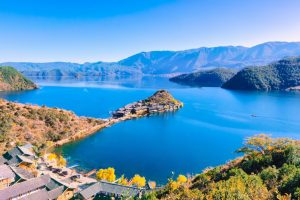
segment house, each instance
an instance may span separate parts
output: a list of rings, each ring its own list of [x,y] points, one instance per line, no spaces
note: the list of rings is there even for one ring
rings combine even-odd
[[[27,144],[29,145],[19,146],[17,146],[4,154],[2,160],[6,160],[5,163],[11,165],[16,165],[14,166],[21,164],[21,163],[27,165],[25,166],[30,166],[33,162],[33,161],[36,157],[31,145]]]
[[[76,188],[71,185],[70,184],[63,181],[58,180],[52,177],[49,182],[45,185],[46,189],[49,191],[50,199],[66,200],[71,199],[76,191]]]
[[[41,190],[45,188],[45,183],[49,181],[50,177],[45,175],[37,178],[30,179],[30,180],[19,183],[17,183],[0,191],[0,198],[1,200],[5,200],[17,198],[22,198],[40,191]]]
[[[95,197],[102,196],[112,196],[117,198],[126,197],[134,197],[141,196],[143,190],[138,188],[129,186],[125,186],[113,183],[103,181],[99,181],[99,182],[93,184],[79,192],[77,196],[78,199],[85,199],[83,200],[94,199]]]
[[[76,189],[67,184],[53,178],[48,175],[42,175],[42,176],[35,178],[33,178],[23,182],[17,183],[0,191],[0,198],[1,200],[20,199],[31,199],[45,200],[52,199],[65,200],[70,199],[73,197],[75,190]]]
[[[0,189],[2,189],[6,188],[12,184],[16,180],[16,176],[15,174],[8,165],[0,165]]]
[[[33,174],[27,170],[23,169],[24,168],[18,167],[10,166],[11,170],[15,173],[16,177],[15,180],[16,178],[16,182],[21,182],[31,179],[35,177],[34,174]]]

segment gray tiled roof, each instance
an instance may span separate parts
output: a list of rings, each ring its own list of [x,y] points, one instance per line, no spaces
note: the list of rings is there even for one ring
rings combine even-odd
[[[0,199],[3,200],[12,198],[23,195],[24,194],[40,189],[45,186],[45,185],[48,181],[49,183],[50,177],[49,175],[45,175],[43,176],[31,179],[27,181],[15,184],[9,187],[2,190],[0,190]]]
[[[100,185],[98,182],[94,184],[89,187],[88,187],[80,192],[79,194],[85,199],[89,199],[97,194],[101,191]]]
[[[24,169],[19,167],[15,167],[11,166],[10,168],[12,169],[14,173],[22,179],[27,180],[35,177],[34,176],[31,172],[30,172]]]
[[[3,157],[8,161],[6,162],[10,165],[15,165],[23,161],[30,162],[34,159],[35,155],[28,147],[22,146],[17,146],[4,154]]]
[[[43,189],[39,190],[29,195],[25,196],[19,199],[22,200],[47,200],[51,199],[49,197],[49,195],[46,189]]]
[[[105,193],[112,194],[120,196],[137,196],[141,191],[140,189],[133,187],[120,185],[118,184],[101,181],[100,181],[83,190],[79,193],[84,199],[88,199],[100,193]]]
[[[26,156],[18,155],[17,156],[21,161],[22,162],[31,163],[32,165],[33,161],[33,160]]]
[[[49,199],[56,199],[63,193],[65,188],[63,187],[65,186],[61,186],[59,187],[58,187],[48,192]]]
[[[10,178],[14,179],[15,178],[15,174],[8,165],[0,165],[0,180]]]
[[[23,154],[31,156],[35,156],[35,155],[31,148],[29,148],[25,146],[18,146],[19,150],[22,151]]]
[[[12,149],[4,154],[5,157],[8,157],[5,159],[12,159],[10,158],[14,157],[18,155],[22,155],[22,153],[20,149],[16,147]]]
[[[5,164],[7,161],[3,156],[0,156],[0,164]]]

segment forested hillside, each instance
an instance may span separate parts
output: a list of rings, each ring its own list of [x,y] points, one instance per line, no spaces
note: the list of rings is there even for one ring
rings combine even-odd
[[[171,78],[170,81],[183,84],[194,86],[205,87],[221,87],[222,85],[236,74],[236,70],[225,68],[215,68],[217,69],[208,70],[204,70],[193,73],[188,74],[184,74]]]
[[[248,67],[240,71],[232,78],[223,85],[223,88],[241,90],[285,90],[291,87],[300,86],[300,57],[293,57],[295,58],[284,59],[266,66]]]

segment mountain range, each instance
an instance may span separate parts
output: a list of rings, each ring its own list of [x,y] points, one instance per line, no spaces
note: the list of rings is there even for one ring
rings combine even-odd
[[[78,64],[80,63],[60,62],[37,63],[25,62],[11,62],[1,63],[0,66],[12,66],[27,76],[98,76],[119,77],[149,75],[170,75],[194,72],[203,69],[220,67],[237,68],[241,68],[254,65],[265,65],[271,62],[290,56],[300,56],[300,42],[268,42],[251,47],[235,46],[205,47],[180,51],[160,51],[142,52],[116,62],[101,62]]]

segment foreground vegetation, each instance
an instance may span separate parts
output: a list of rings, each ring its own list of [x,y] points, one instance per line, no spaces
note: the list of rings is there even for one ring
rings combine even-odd
[[[8,66],[2,66],[4,67],[0,67],[0,91],[4,91],[23,90],[36,89],[37,87],[32,81],[23,76],[23,75],[13,68]]]
[[[163,189],[153,193],[148,194],[143,198],[148,199],[184,199],[188,200],[192,199],[207,200],[213,199],[220,200],[226,199],[257,200],[271,200],[276,199],[280,200],[295,199],[300,199],[300,142],[298,141],[283,138],[277,139],[273,139],[265,135],[258,135],[247,139],[244,146],[237,151],[244,154],[244,156],[228,163],[224,165],[209,169],[204,170],[204,172],[192,178],[186,179],[183,177],[178,177],[177,180],[169,180],[169,182]]]

